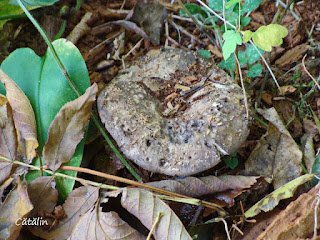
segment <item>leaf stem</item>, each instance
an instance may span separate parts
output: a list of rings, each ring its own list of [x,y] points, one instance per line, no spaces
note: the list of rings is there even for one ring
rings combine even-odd
[[[18,3],[29,19],[37,29],[45,41],[52,53],[54,58],[62,72],[66,78],[69,84],[72,89],[76,94],[78,97],[82,95],[71,79],[67,71],[62,62],[58,56],[49,38],[46,33],[30,13],[21,1],[22,0],[17,0]],[[113,144],[104,129],[101,125],[97,117],[92,113],[91,116],[94,122],[101,133],[105,139],[122,163],[126,166],[129,171],[137,180],[137,181],[141,181],[140,177],[123,157]]]

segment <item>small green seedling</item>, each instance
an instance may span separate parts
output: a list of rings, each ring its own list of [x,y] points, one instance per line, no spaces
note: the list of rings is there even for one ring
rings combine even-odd
[[[237,158],[237,154],[236,152],[231,155],[227,156],[226,156],[223,158],[225,163],[229,168],[233,169],[237,167],[239,163],[239,162]]]

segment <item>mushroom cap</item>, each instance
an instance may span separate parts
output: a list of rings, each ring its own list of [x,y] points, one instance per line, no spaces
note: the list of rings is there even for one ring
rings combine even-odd
[[[150,171],[169,175],[184,176],[195,174],[213,167],[219,163],[222,155],[232,154],[239,147],[249,134],[249,121],[246,116],[246,112],[242,90],[224,71],[215,66],[210,66],[205,60],[198,58],[191,52],[179,49],[153,50],[116,76],[102,91],[98,98],[98,109],[101,120],[124,154],[138,165]],[[190,66],[194,66],[200,64],[207,66],[205,76],[206,84],[188,96],[186,103],[189,106],[178,114],[171,116],[166,116],[161,100],[152,93],[162,91],[167,80],[169,82],[173,75],[179,71],[188,76]]]

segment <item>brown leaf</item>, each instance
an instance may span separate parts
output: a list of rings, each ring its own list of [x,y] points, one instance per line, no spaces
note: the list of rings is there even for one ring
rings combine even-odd
[[[58,192],[56,188],[55,187],[55,182],[53,177],[51,176],[48,176],[44,177],[40,177],[30,182],[27,187],[28,191],[29,197],[33,205],[35,206],[30,215],[30,216],[34,216],[37,215],[38,211],[43,210],[48,213],[51,213],[56,205],[58,198]]]
[[[16,128],[21,132],[21,136],[25,139],[27,160],[30,162],[36,155],[36,150],[39,145],[37,139],[37,132],[35,116],[30,102],[26,96],[23,92],[13,80],[0,69],[0,80],[4,85],[6,89],[6,95],[11,106],[14,120]]]
[[[4,96],[1,96],[0,99],[0,155],[15,161],[17,153],[17,137],[13,119],[11,107]],[[0,159],[0,183],[2,182],[10,175],[12,167],[12,163],[8,162],[5,162]]]
[[[314,219],[314,214],[320,216],[320,208],[318,207],[315,214],[315,204],[319,197],[320,185],[319,183],[317,186],[312,189],[307,193],[303,194],[296,200],[290,203],[273,221],[260,235],[260,236],[256,238],[257,240],[270,239],[277,240],[284,239],[288,240],[305,239],[313,235]],[[320,223],[319,217],[317,219],[317,227]]]
[[[170,207],[158,198],[153,196],[153,194],[147,191],[138,189],[126,188],[121,190],[122,194],[121,201],[121,205],[128,211],[140,220],[142,224],[150,230],[154,223],[159,213],[163,214],[162,215],[154,230],[153,235],[155,239],[177,240],[184,239],[192,239],[184,227],[180,220],[175,214]]]
[[[0,203],[1,205],[3,198],[4,200],[3,195],[4,191],[6,190],[8,186],[10,186],[14,179],[15,178],[11,177],[7,179],[6,180],[1,186],[0,184]]]
[[[148,35],[149,35],[151,40],[154,44],[159,45],[160,43],[161,32],[164,20],[166,17],[166,10],[162,5],[157,2],[137,2],[137,3],[133,9],[133,12],[129,19],[128,18],[125,20],[129,20],[137,24],[138,26],[143,27],[143,28]]]
[[[145,236],[142,235],[121,219],[117,213],[112,211],[110,212],[103,212],[99,211],[99,215],[97,217],[97,211],[95,207],[86,213],[79,221],[73,230],[71,236],[67,239],[72,240],[85,240],[89,239],[96,240],[104,239],[117,240],[144,240]]]
[[[84,134],[85,128],[90,118],[91,109],[96,97],[96,94],[98,90],[97,85],[94,83],[91,87],[86,90],[85,94],[73,101],[66,103],[57,114],[55,118],[50,125],[48,133],[48,140],[45,145],[43,151],[43,157],[46,164],[54,171],[58,169],[62,163],[69,162],[73,155],[78,144],[82,139]]]
[[[29,230],[35,235],[45,239],[59,240],[66,239],[70,236],[72,230],[81,217],[90,209],[91,209],[97,200],[99,195],[98,188],[90,186],[82,186],[72,191],[63,205],[63,208],[68,218],[61,220],[57,226],[53,230],[49,232],[41,227],[30,227]]]
[[[152,182],[147,184],[159,188],[166,189],[166,190],[174,192],[192,197],[197,197],[210,194],[232,190],[236,190],[247,189],[257,182],[258,177],[252,176],[253,177],[243,176],[236,176],[227,175],[223,176],[217,176],[219,177],[212,176],[208,176],[199,178],[193,177],[187,177],[183,179],[175,180],[165,180],[157,182]]]
[[[267,132],[259,141],[256,147],[252,152],[249,158],[245,163],[246,173],[252,175],[258,174],[264,176],[273,177],[273,183],[275,190],[294,179],[300,176],[302,170],[300,164],[302,160],[302,153],[298,146],[291,136],[274,108],[273,108],[263,110],[258,108],[258,112],[264,116],[270,123]]]
[[[26,217],[33,208],[33,206],[28,196],[27,189],[25,183],[17,182],[17,187],[12,190],[8,195],[4,203],[0,205],[0,239],[16,239],[19,235],[19,233],[22,227],[21,222],[24,217]]]

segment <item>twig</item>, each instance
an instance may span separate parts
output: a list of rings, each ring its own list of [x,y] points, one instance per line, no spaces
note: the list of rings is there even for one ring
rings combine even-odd
[[[147,237],[146,240],[150,240],[155,229],[159,222],[161,217],[162,217],[163,213],[162,212],[158,212],[157,216],[154,223],[153,224]]]
[[[125,69],[125,64],[124,60],[137,48],[140,47],[141,41],[142,43],[143,38],[141,38],[136,45],[132,48],[130,50],[126,55],[122,56],[121,61],[122,61],[123,69]]]
[[[17,0],[19,5],[25,13],[29,19],[37,29],[45,41],[60,69],[67,80],[71,88],[79,98],[80,94],[81,96],[81,93],[73,82],[68,73],[62,62],[58,56],[49,38],[46,33],[30,13],[21,1],[22,0]],[[126,167],[133,176],[139,181],[141,181],[140,177],[123,157],[112,142],[108,136],[105,130],[98,119],[95,114],[91,113],[91,117],[93,120],[98,129],[109,145],[113,151],[120,160]]]
[[[243,93],[245,105],[247,117],[247,120],[249,120],[249,108],[247,100],[245,87],[243,81],[242,73],[241,71],[241,67],[237,56],[235,53],[235,59],[238,67],[240,80],[241,84],[241,86]]]
[[[176,25],[176,26],[180,31],[186,35],[192,39],[190,40],[194,40],[200,44],[204,45],[206,44],[195,36],[190,33],[184,28],[181,26],[177,24]]]
[[[96,45],[96,46],[89,50],[89,52],[91,52],[100,47],[101,45],[106,44],[110,42],[121,34],[121,31],[118,32],[112,36],[108,38],[102,42]]]
[[[182,0],[177,0],[179,4],[181,7],[194,22],[199,29],[203,31],[210,40],[210,41],[214,43],[215,42],[213,36],[208,32],[204,29],[202,29],[202,28],[198,21],[187,9],[181,1]]]
[[[291,9],[289,10],[292,15],[296,20],[300,20],[300,16],[299,18],[296,13],[294,13]],[[288,6],[280,0],[276,0],[276,2],[278,2],[282,7],[286,8]]]
[[[225,14],[225,0],[223,0],[223,20],[225,28],[225,33],[227,30],[227,26]]]
[[[217,221],[222,221],[225,227],[225,231],[227,235],[228,240],[231,240],[228,228],[227,221],[226,223],[225,219],[221,218],[216,218]]]
[[[59,169],[64,170],[74,171],[86,173],[97,176],[116,181],[120,182],[134,186],[139,187],[170,196],[155,195],[166,200],[168,200],[187,203],[197,205],[202,205],[209,208],[217,210],[221,216],[226,216],[227,213],[218,205],[213,203],[190,197],[180,194],[172,192],[152,186],[131,180],[124,178],[104,173],[89,169],[80,167],[68,166],[60,166]],[[43,166],[43,172],[56,176],[70,179],[85,183],[102,188],[112,190],[118,190],[121,188],[113,186],[99,183],[93,181],[87,180],[81,178],[75,177],[60,173],[51,171],[48,166]],[[23,166],[36,170],[40,170],[40,166],[36,166],[28,164],[18,161],[14,161],[5,157],[0,156],[0,159],[6,162]]]
[[[67,39],[73,43],[74,44],[76,44],[79,39],[90,30],[90,28],[87,24],[87,23],[91,18],[94,15],[90,12],[87,12],[82,18],[81,20],[75,27],[67,37]]]
[[[308,75],[314,82],[320,91],[320,86],[318,82],[310,73],[307,69],[305,65],[305,59],[307,55],[308,54],[304,55],[303,59],[302,60],[302,64],[305,71]]]
[[[176,15],[172,15],[172,18],[175,19],[182,20],[183,21],[187,21],[193,23],[194,23],[192,19],[184,17],[183,17]]]
[[[171,42],[178,47],[179,47],[188,51],[189,51],[189,49],[183,46],[169,36],[166,36],[167,39]]]

